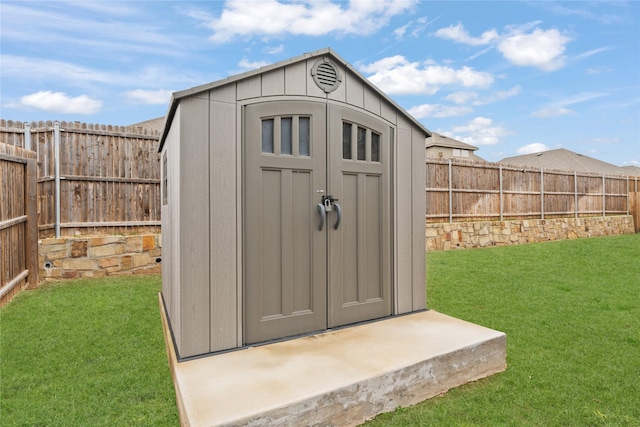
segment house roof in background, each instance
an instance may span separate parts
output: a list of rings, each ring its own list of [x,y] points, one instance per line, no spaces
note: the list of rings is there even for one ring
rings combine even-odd
[[[160,117],[158,118],[152,119],[137,123],[129,125],[127,127],[139,127],[150,130],[155,131],[159,133],[162,132],[164,125],[164,117]]]
[[[546,169],[552,169],[603,174],[622,175],[629,175],[632,170],[621,167],[581,154],[565,149],[557,149],[513,157],[504,158],[498,163],[522,166],[539,167]]]
[[[435,147],[433,146],[443,147],[465,149],[475,151],[479,148],[471,145],[457,140],[435,132],[432,132],[432,136],[426,139],[425,146],[426,148]]]

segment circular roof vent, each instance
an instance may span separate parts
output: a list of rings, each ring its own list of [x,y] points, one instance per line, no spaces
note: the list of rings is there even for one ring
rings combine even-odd
[[[342,81],[342,78],[336,65],[326,58],[320,58],[314,65],[311,71],[314,80],[318,87],[322,89],[324,92],[329,93],[337,89]]]

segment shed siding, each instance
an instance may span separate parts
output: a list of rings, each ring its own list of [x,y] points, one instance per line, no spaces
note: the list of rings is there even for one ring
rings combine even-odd
[[[237,288],[239,284],[236,270],[238,254],[236,198],[237,185],[236,180],[238,160],[236,156],[236,118],[236,104],[218,102],[212,99],[210,103],[209,164],[209,179],[210,197],[209,202],[210,230],[209,241],[212,267],[210,273],[210,287],[211,291],[210,302],[210,352],[236,347],[237,343],[238,322],[237,301]]]
[[[364,93],[365,91],[363,82],[351,72],[347,72],[345,77],[343,75],[344,84],[346,92],[346,99],[348,104],[361,108],[364,108]]]
[[[194,355],[207,353],[210,347],[209,342],[210,335],[209,306],[210,293],[209,286],[209,241],[202,236],[209,236],[209,218],[205,213],[209,208],[209,149],[208,145],[209,111],[208,100],[196,97],[184,99],[181,103],[180,152],[181,171],[180,176],[180,286],[180,306],[181,310],[180,341],[179,347],[181,355]]]
[[[179,140],[180,124],[180,106],[178,106],[176,114],[171,124],[164,148],[163,153],[167,160],[167,168],[161,172],[166,173],[168,178],[167,193],[168,204],[162,205],[161,212],[163,249],[162,276],[162,293],[167,312],[172,322],[172,328],[177,342],[179,342],[180,328],[180,299],[179,295],[180,287],[180,273],[179,260],[180,252],[177,244],[180,240],[178,223],[180,223],[179,210],[179,203],[173,202],[180,200],[179,182],[180,172]],[[161,180],[164,184],[164,174]]]
[[[412,230],[412,172],[411,168],[412,162],[411,158],[412,152],[411,130],[400,126],[397,130],[396,159],[396,181],[394,187],[396,191],[396,205],[395,209],[396,215],[396,269],[397,277],[396,306],[397,314],[412,312],[413,303],[412,299],[413,295],[413,257],[411,252],[413,247]]]
[[[284,68],[280,68],[275,70],[267,72],[262,75],[262,96],[276,96],[285,94],[285,73]]]
[[[181,97],[166,136],[163,151],[167,153],[168,188],[169,204],[161,206],[164,235],[163,294],[180,357],[189,357],[243,346],[243,249],[242,158],[243,106],[257,102],[294,100],[304,96],[311,100],[347,105],[384,119],[394,130],[392,178],[393,229],[391,238],[394,246],[393,263],[394,315],[426,308],[424,226],[425,204],[424,129],[404,115],[390,100],[370,86],[348,66],[333,59],[342,77],[342,82],[336,90],[327,94],[316,85],[311,75],[311,68],[321,57],[314,56]]]
[[[412,294],[413,310],[421,310],[426,308],[426,285],[425,232],[426,198],[425,185],[426,167],[424,153],[425,135],[414,127],[412,130],[412,163],[411,167],[412,173],[412,228],[411,233],[413,241],[412,253],[413,263],[413,276],[412,281],[413,287]]]
[[[374,114],[382,117],[381,110],[381,102],[380,95],[373,91],[368,88],[364,91],[364,108]]]
[[[306,67],[306,62],[300,62],[285,67],[285,95],[306,95],[307,80]]]
[[[257,75],[237,82],[237,100],[242,100],[260,97],[261,93],[261,89],[262,81],[261,75]]]

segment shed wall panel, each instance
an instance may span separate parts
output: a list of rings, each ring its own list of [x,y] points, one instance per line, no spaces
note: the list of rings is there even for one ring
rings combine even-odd
[[[413,277],[412,281],[413,287],[412,292],[413,310],[421,310],[426,308],[426,274],[425,270],[426,266],[425,251],[425,208],[426,204],[425,179],[426,169],[424,152],[425,138],[424,133],[414,128],[412,135],[412,162],[411,166],[412,178],[412,228],[411,232],[413,241],[412,253],[413,263]]]
[[[262,75],[262,96],[276,96],[285,94],[285,72],[284,68],[280,68],[275,70],[267,72]]]
[[[365,107],[364,106],[364,91],[365,91],[363,82],[354,74],[348,71],[343,78],[343,85],[340,86],[346,86],[346,102],[351,105],[361,108]]]
[[[260,97],[261,93],[261,75],[257,75],[237,82],[237,100],[241,100]]]
[[[215,266],[210,273],[210,287],[211,291],[210,302],[211,321],[210,351],[212,352],[235,347],[237,342],[237,303],[236,299],[238,282],[236,266],[238,253],[237,243],[236,182],[237,165],[236,150],[236,104],[210,102],[210,151],[209,155],[210,171],[209,181],[210,195],[209,205],[210,227],[209,239],[211,259]]]
[[[382,116],[381,109],[381,102],[380,95],[374,91],[369,88],[365,88],[364,95],[364,108],[374,114],[378,116]]]
[[[300,62],[285,67],[285,95],[306,95],[307,76],[306,73],[306,62]]]
[[[397,124],[398,119],[397,118],[398,116],[397,111],[389,102],[382,100],[381,103],[381,117],[382,117],[390,122],[394,124]]]
[[[412,312],[413,302],[413,287],[412,283],[413,257],[411,252],[413,248],[412,223],[412,174],[411,165],[412,145],[411,141],[412,135],[411,130],[406,128],[397,128],[396,161],[396,181],[395,185],[396,193],[396,267],[397,276],[396,305],[397,314]]]
[[[180,139],[185,142],[180,146],[181,169],[180,174],[180,296],[181,323],[180,328],[180,355],[184,357],[207,353],[210,347],[209,341],[210,337],[209,304],[210,296],[209,281],[209,266],[210,262],[209,249],[209,217],[205,213],[209,208],[209,104],[208,100],[193,97],[185,99],[181,102],[181,116]]]
[[[212,89],[209,93],[209,100],[215,100],[220,102],[235,103],[237,94],[236,91],[236,83],[232,83]]]
[[[180,342],[180,327],[181,323],[180,300],[180,253],[178,243],[180,239],[179,227],[180,221],[179,199],[180,191],[179,181],[180,173],[180,141],[179,137],[180,127],[180,106],[178,106],[164,145],[163,154],[167,156],[167,166],[160,181],[164,183],[164,173],[167,173],[167,204],[161,207],[163,259],[162,266],[162,292],[165,305],[172,327],[176,342]]]

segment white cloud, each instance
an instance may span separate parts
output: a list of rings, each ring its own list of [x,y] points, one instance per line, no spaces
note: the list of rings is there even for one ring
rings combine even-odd
[[[494,29],[486,31],[478,37],[471,36],[461,23],[437,30],[434,35],[441,38],[473,46],[490,46],[471,56],[469,60],[474,59],[490,51],[495,45],[505,59],[518,66],[532,66],[547,71],[557,70],[565,65],[566,57],[564,53],[570,38],[557,29],[544,30],[538,27],[539,21],[535,21],[518,26],[506,26],[502,35]],[[609,48],[600,48],[579,55],[578,59],[596,54]]]
[[[443,86],[447,85],[469,87],[479,87],[484,88],[490,86],[495,79],[490,73],[477,71],[472,68],[466,66],[456,69],[445,66],[434,65],[429,62],[410,62],[401,55],[384,58],[371,64],[360,66],[361,70],[366,73],[374,73],[367,78],[387,94],[418,94],[433,95]]]
[[[497,32],[494,28],[485,32],[479,37],[471,37],[460,22],[457,25],[453,25],[440,29],[435,32],[436,36],[444,39],[448,39],[458,43],[468,44],[473,46],[486,45],[494,41],[499,37]]]
[[[512,134],[503,125],[494,125],[492,119],[484,117],[476,117],[464,125],[454,127],[449,131],[440,132],[446,135],[472,145],[479,146],[496,144],[500,142],[500,138]]]
[[[479,98],[479,94],[475,92],[465,91],[459,91],[449,94],[444,98],[457,104],[465,104],[470,103],[474,101]]]
[[[282,53],[284,50],[284,46],[285,45],[281,44],[277,46],[268,47],[264,48],[263,51],[264,53],[272,55]]]
[[[172,91],[166,90],[146,90],[139,89],[131,91],[125,92],[125,95],[132,101],[137,104],[146,104],[151,105],[168,104],[171,97]]]
[[[102,101],[93,99],[86,95],[82,95],[75,97],[70,97],[62,92],[40,91],[35,93],[21,97],[20,102],[21,106],[30,107],[49,112],[69,114],[82,114],[89,115],[97,113],[101,110],[102,105]]]
[[[564,66],[566,58],[564,54],[565,45],[571,40],[556,29],[544,30],[536,27],[531,34],[514,34],[503,39],[498,45],[498,49],[504,56],[508,60],[518,66],[533,66],[545,71],[551,71],[556,70]]]
[[[370,34],[387,24],[393,16],[406,13],[416,4],[418,0],[390,0],[368,1],[353,0],[348,3],[326,1],[306,2],[282,2],[274,0],[262,0],[258,5],[254,2],[239,0],[228,0],[219,16],[211,17],[206,11],[199,16],[199,11],[192,11],[191,16],[206,22],[206,26],[213,30],[212,41],[219,43],[228,42],[239,36],[249,37],[256,36],[279,36],[284,34],[318,36],[334,33],[345,34]]]
[[[416,118],[419,119],[430,117],[435,118],[441,118],[459,116],[471,113],[474,110],[470,107],[462,106],[449,106],[437,104],[424,104],[407,109],[409,113]]]
[[[535,111],[531,113],[531,117],[541,118],[545,118],[561,116],[576,113],[572,110],[564,107],[547,107]]]
[[[537,153],[550,150],[550,147],[549,147],[542,143],[533,143],[521,147],[516,150],[517,153],[521,155]]]
[[[474,101],[473,105],[485,105],[494,103],[502,101],[520,94],[522,89],[518,84],[512,88],[504,91],[499,91],[491,93]]]
[[[589,92],[585,92],[574,95],[565,98],[551,103],[531,113],[532,117],[542,118],[555,117],[574,113],[576,112],[566,107],[567,106],[584,102],[609,95],[607,93]]]
[[[243,58],[240,62],[239,60],[238,66],[246,70],[258,69],[259,68],[270,64],[269,62],[261,61],[250,61],[246,58]]]

